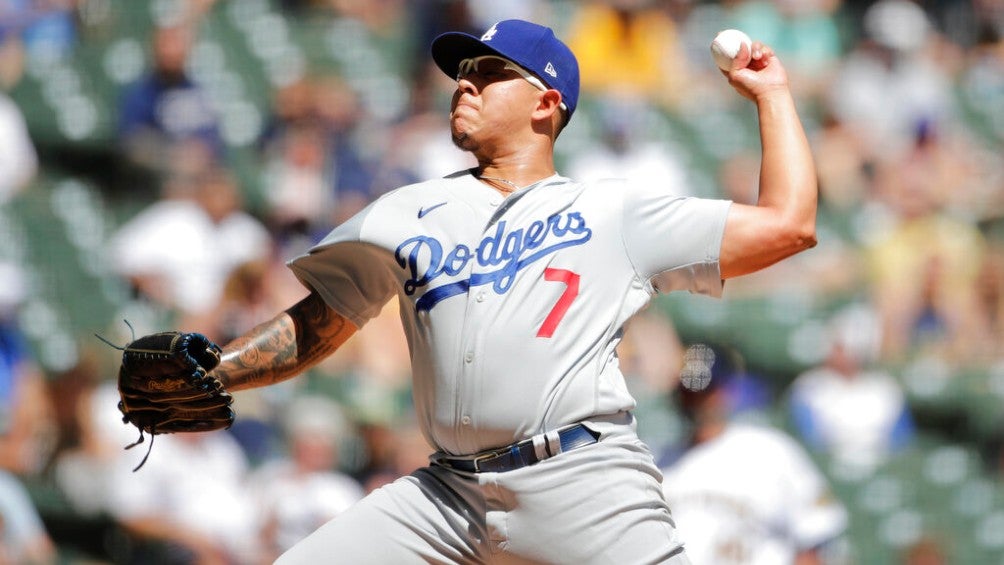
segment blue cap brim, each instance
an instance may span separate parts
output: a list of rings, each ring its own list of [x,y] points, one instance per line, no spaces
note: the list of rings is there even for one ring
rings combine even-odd
[[[505,57],[505,55],[483,43],[479,38],[463,32],[447,32],[435,38],[431,45],[431,52],[433,60],[442,71],[453,80],[457,77],[460,62],[464,59],[486,55],[497,55]]]

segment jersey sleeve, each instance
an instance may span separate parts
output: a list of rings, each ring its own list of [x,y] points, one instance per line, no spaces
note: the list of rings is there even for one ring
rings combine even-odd
[[[336,228],[305,254],[290,261],[288,266],[301,282],[313,291],[318,293],[330,307],[348,319],[358,328],[379,314],[384,305],[394,296],[397,287],[388,262],[392,260],[390,254],[380,246],[363,239],[363,227],[375,204],[371,205],[352,218]]]
[[[651,283],[655,290],[662,293],[681,290],[716,296],[721,296],[723,284],[720,274],[719,259],[726,218],[731,201],[678,196],[654,186],[641,186],[631,183],[623,186],[624,193],[622,235],[626,251],[638,275]]]

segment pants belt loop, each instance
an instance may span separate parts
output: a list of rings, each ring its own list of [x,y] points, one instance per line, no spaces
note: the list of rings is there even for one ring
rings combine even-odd
[[[538,460],[546,459],[548,456],[546,449],[546,439],[544,434],[537,434],[531,438],[535,454]]]
[[[545,448],[549,456],[554,456],[562,452],[560,437],[557,429],[544,433],[546,443]]]

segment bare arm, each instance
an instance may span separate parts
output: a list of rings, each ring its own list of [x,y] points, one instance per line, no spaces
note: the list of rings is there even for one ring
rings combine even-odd
[[[815,224],[817,201],[817,181],[814,160],[790,91],[785,70],[771,49],[756,42],[750,54],[744,46],[736,59],[734,69],[726,74],[730,83],[739,93],[755,102],[758,113],[762,153],[758,203],[754,206],[735,204],[731,207],[725,229],[720,258],[721,276],[730,278],[754,272],[816,245]]]
[[[233,340],[224,347],[221,363],[213,372],[229,391],[235,391],[271,385],[291,378],[315,365],[331,354],[356,332],[357,328],[341,315],[329,308],[319,295],[312,293],[307,297],[269,321],[257,326],[244,335]]]

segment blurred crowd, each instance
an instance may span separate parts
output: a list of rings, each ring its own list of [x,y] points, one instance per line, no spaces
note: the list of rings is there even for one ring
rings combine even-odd
[[[365,80],[293,60],[270,69],[264,116],[237,163],[232,109],[200,78],[207,63],[192,61],[215,13],[233,9],[238,0],[118,2],[107,0],[0,0],[0,210],[39,187],[36,179],[64,153],[33,142],[31,125],[10,94],[33,64],[68,56],[89,40],[85,23],[107,10],[142,10],[153,18],[141,73],[117,89],[109,146],[135,190],[103,190],[105,205],[130,209],[104,245],[111,276],[129,292],[95,331],[121,345],[132,339],[124,318],[141,334],[172,328],[201,332],[222,344],[293,304],[306,294],[284,263],[389,189],[470,167],[474,161],[450,144],[446,116],[453,83],[431,64],[426,46],[442,30],[481,32],[497,20],[518,17],[552,25],[579,56],[584,108],[558,143],[559,172],[581,181],[611,176],[665,184],[680,195],[755,201],[759,150],[751,107],[729,88],[711,62],[707,47],[716,30],[735,27],[774,47],[786,66],[817,160],[820,183],[820,246],[796,258],[727,286],[725,298],[800,295],[839,305],[820,330],[816,353],[793,375],[728,379],[727,415],[781,414],[795,440],[765,438],[777,450],[823,452],[856,469],[873,469],[917,435],[902,381],[909,367],[923,363],[953,370],[1004,371],[1004,3],[998,1],[824,0],[492,0],[247,0],[266,14],[354,33],[391,47],[394,81]],[[236,396],[237,423],[228,432],[157,437],[147,465],[133,473],[147,445],[123,451],[137,437],[116,411],[116,350],[87,341],[73,366],[51,369],[36,358],[18,313],[33,285],[16,260],[0,256],[0,563],[53,563],[61,552],[89,553],[122,563],[265,563],[367,492],[425,463],[429,447],[411,423],[408,352],[394,302],[330,359],[297,380]],[[622,366],[639,401],[640,431],[672,476],[682,476],[675,465],[708,420],[680,387],[694,341],[715,341],[714,335],[683,338],[668,317],[648,310],[632,321],[620,349]],[[99,547],[60,547],[59,541],[86,537],[34,507],[45,492],[100,537]],[[837,508],[827,515],[837,531],[844,520]],[[355,57],[347,42],[344,67]]]

